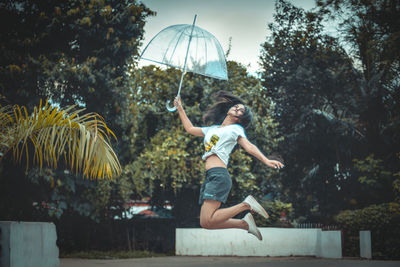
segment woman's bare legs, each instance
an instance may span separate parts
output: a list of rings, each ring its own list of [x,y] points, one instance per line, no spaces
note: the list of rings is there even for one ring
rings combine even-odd
[[[201,207],[200,218],[200,224],[203,228],[210,229],[215,229],[238,228],[248,230],[248,225],[245,221],[238,219],[231,219],[236,215],[245,210],[250,210],[250,206],[246,203],[241,203],[231,207],[222,209],[219,209],[221,202],[213,200],[205,200]]]

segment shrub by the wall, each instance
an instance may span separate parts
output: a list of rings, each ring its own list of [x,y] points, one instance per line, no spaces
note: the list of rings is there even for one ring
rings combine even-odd
[[[341,226],[344,232],[344,256],[359,256],[359,231],[364,230],[371,230],[372,248],[372,254],[373,258],[388,259],[400,259],[400,203],[391,202],[382,204],[369,206],[363,209],[341,211],[335,218],[336,222]]]

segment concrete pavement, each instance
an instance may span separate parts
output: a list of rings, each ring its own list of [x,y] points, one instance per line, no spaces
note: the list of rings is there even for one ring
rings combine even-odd
[[[202,267],[206,266],[213,267],[284,267],[317,267],[321,266],[326,267],[332,267],[336,266],[343,267],[400,267],[400,261],[376,261],[356,259],[342,259],[338,260],[334,259],[325,259],[309,257],[208,257],[176,256],[170,256],[168,257],[140,258],[136,259],[106,260],[65,259],[60,259],[61,267],[170,267],[174,266],[185,267]]]

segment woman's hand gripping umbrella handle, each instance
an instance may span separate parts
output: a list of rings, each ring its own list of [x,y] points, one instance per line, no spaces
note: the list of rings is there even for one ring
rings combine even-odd
[[[183,71],[181,76],[178,92],[176,98],[177,99],[181,98],[180,97],[180,94],[183,81],[183,78],[185,74],[185,71]],[[177,108],[175,104],[173,107],[169,107],[170,100],[167,100],[166,105],[166,107],[169,112],[173,112],[176,111]]]

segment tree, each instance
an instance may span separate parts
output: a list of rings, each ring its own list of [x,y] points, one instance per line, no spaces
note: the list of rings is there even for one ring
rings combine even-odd
[[[35,105],[40,98],[48,98],[62,107],[75,104],[85,106],[88,111],[102,114],[106,121],[118,136],[122,136],[124,117],[123,111],[127,105],[126,99],[129,92],[127,70],[128,63],[138,58],[138,48],[143,35],[143,29],[145,17],[154,14],[142,4],[131,1],[72,0],[66,1],[2,1],[0,5],[1,29],[0,42],[2,46],[0,54],[0,93],[3,97],[2,101],[11,104],[26,105],[28,109]]]
[[[357,147],[358,156],[353,158],[353,168],[352,175],[358,183],[358,190],[354,190],[352,199],[353,203],[348,209],[338,214],[337,221],[356,235],[356,228],[371,229],[373,234],[374,257],[385,258],[398,258],[399,252],[394,249],[387,249],[391,246],[395,248],[399,247],[395,234],[399,220],[398,216],[400,159],[400,137],[399,133],[400,125],[400,85],[399,81],[400,69],[400,50],[399,45],[400,37],[400,3],[396,0],[386,0],[367,1],[354,0],[348,1],[335,0],[331,1],[318,1],[319,11],[327,21],[337,23],[342,45],[347,47],[351,55],[355,60],[355,65],[361,74],[357,81],[360,97],[357,101],[358,126],[365,135],[362,145]],[[356,251],[356,243],[352,248]]]
[[[283,154],[288,167],[281,176],[282,188],[282,199],[293,203],[296,216],[305,216],[312,220],[329,221],[339,208],[346,203],[342,195],[344,185],[347,181],[346,170],[351,166],[352,152],[351,147],[362,141],[362,135],[359,131],[356,122],[357,101],[360,97],[356,89],[359,74],[353,67],[351,60],[335,38],[323,34],[322,18],[319,14],[305,11],[292,5],[288,1],[278,0],[276,4],[275,22],[269,25],[272,34],[263,45],[261,57],[262,70],[261,74],[263,86],[267,89],[266,93],[276,105],[275,113],[279,124],[279,131],[284,137],[284,141],[280,143],[279,149]]]
[[[373,153],[375,157],[382,161],[387,171],[393,173],[399,172],[399,160],[397,155],[400,150],[400,138],[399,134],[400,120],[400,106],[399,102],[400,88],[399,78],[400,72],[400,49],[398,44],[400,40],[400,1],[393,0],[385,1],[381,0],[375,1],[365,1],[355,0],[347,1],[335,0],[333,1],[318,1],[319,11],[328,21],[336,21],[343,45],[347,46],[361,74],[358,78],[357,83],[360,97],[357,101],[358,124],[365,134],[366,140],[363,148],[359,148],[361,160],[365,160]]]
[[[143,37],[143,29],[146,17],[155,14],[137,1],[95,0],[44,1],[26,0],[11,1],[7,0],[0,3],[0,46],[0,103],[4,105],[12,105],[16,104],[25,106],[28,112],[32,112],[40,99],[48,98],[50,103],[62,109],[70,105],[77,104],[79,108],[86,108],[87,112],[101,114],[107,126],[114,132],[118,142],[111,142],[122,165],[126,160],[125,147],[129,128],[126,112],[129,104],[127,100],[130,93],[128,67],[138,56],[138,48]],[[96,219],[107,219],[112,216],[109,209],[113,202],[120,202],[118,191],[127,186],[124,179],[93,181],[81,180],[81,175],[75,175],[61,168],[57,170],[45,169],[41,171],[32,168],[27,174],[14,165],[8,164],[8,158],[0,164],[2,192],[22,192],[18,197],[1,194],[1,216],[10,220],[32,220],[40,218],[32,215],[32,203],[42,203],[54,207],[49,214],[60,216],[65,210],[70,214],[78,213]],[[16,214],[5,205],[9,202],[25,211]],[[50,209],[39,207],[46,215]],[[22,190],[15,180],[26,186]],[[36,188],[36,192],[27,188]]]

